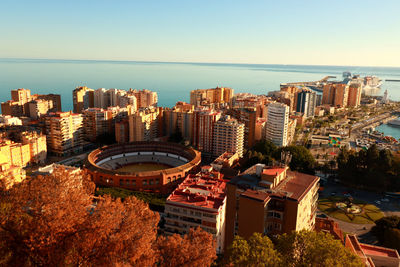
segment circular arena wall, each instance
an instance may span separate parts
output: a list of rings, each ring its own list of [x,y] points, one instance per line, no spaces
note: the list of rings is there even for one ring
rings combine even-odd
[[[84,165],[84,167],[88,172],[95,183],[99,185],[124,188],[134,190],[143,190],[164,193],[171,191],[187,174],[190,170],[201,162],[201,152],[175,143],[148,141],[140,141],[126,144],[116,144],[96,149],[89,154]],[[141,171],[132,172],[130,171],[117,170],[123,167],[131,164],[161,164],[167,166],[161,170]]]

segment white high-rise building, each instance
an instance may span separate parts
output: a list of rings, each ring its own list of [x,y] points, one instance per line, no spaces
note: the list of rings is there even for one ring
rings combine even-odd
[[[275,145],[280,146],[287,146],[288,142],[288,135],[289,113],[289,106],[281,103],[271,103],[268,107],[268,114],[267,125],[265,128],[265,139],[272,141]]]
[[[236,119],[225,116],[220,119],[214,124],[214,136],[213,134],[214,142],[213,140],[214,146],[214,155],[217,156],[221,155],[225,152],[236,153],[241,157],[243,156],[244,136],[244,123],[239,123]]]

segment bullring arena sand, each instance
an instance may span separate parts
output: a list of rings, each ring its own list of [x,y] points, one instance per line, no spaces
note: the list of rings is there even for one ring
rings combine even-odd
[[[171,168],[171,166],[165,164],[151,163],[134,163],[136,164],[132,164],[126,165],[120,168],[116,169],[116,171],[131,172],[137,172],[154,171],[166,169]]]

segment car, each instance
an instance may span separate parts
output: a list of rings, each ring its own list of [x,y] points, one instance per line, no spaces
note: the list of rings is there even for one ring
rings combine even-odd
[[[344,194],[345,197],[352,197],[350,193],[345,193],[347,194]]]
[[[374,202],[379,205],[380,203],[381,205],[381,201],[377,200]]]
[[[331,196],[335,196],[336,194],[336,192],[331,192]]]
[[[389,199],[387,198],[383,198],[379,201],[385,202],[389,202]]]

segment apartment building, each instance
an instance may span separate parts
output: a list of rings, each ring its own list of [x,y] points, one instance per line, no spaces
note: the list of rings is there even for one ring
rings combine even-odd
[[[256,139],[255,138],[256,133],[257,113],[257,108],[255,107],[250,107],[246,108],[237,108],[229,109],[228,112],[229,115],[237,119],[239,122],[244,124],[244,145],[247,149],[248,148],[252,147],[255,143]]]
[[[24,167],[30,164],[35,164],[44,163],[47,157],[47,153],[46,136],[39,131],[35,129],[27,127],[21,126],[15,126],[7,127],[7,126],[0,129],[1,150],[4,157],[9,164],[13,166]]]
[[[159,109],[154,107],[149,108],[141,109],[139,111],[128,116],[129,122],[129,142],[140,141],[150,141],[155,139],[158,135],[158,125]]]
[[[156,92],[152,92],[152,91],[146,89],[138,90],[135,89],[135,90],[130,89],[128,92],[129,95],[132,95],[136,97],[137,101],[137,107],[138,109],[143,108],[153,107],[157,107],[158,100],[158,96]]]
[[[114,134],[115,128],[114,124],[113,115],[111,111],[100,108],[90,108],[83,111],[83,119],[84,139],[94,142],[96,138],[102,135],[109,134]]]
[[[83,117],[82,114],[77,114],[70,112],[58,112],[56,113],[51,113],[45,117],[46,132],[47,140],[47,147],[49,152],[59,156],[64,156],[79,152],[81,152],[85,143],[84,140]]]
[[[297,101],[296,106],[296,112],[300,112],[304,114],[306,118],[309,117],[313,117],[315,113],[315,110],[317,98],[316,92],[313,91],[309,89],[303,89],[297,93],[297,98],[296,96]]]
[[[214,150],[213,144],[214,136],[214,126],[216,122],[220,119],[221,113],[213,110],[207,109],[195,109],[193,116],[193,136],[192,145],[201,151],[209,154],[213,154]]]
[[[278,146],[287,146],[288,142],[288,137],[289,115],[289,108],[287,105],[280,103],[271,103],[268,107],[268,114],[267,123],[265,129],[265,138],[273,143]]]
[[[360,84],[355,83],[351,83],[349,86],[348,93],[348,101],[347,106],[350,107],[357,107],[359,106],[361,101],[362,85]]]
[[[43,95],[39,95],[37,94],[31,95],[31,91],[29,89],[19,88],[21,89],[11,90],[11,100],[1,103],[2,115],[8,115],[18,117],[26,116],[35,119],[51,111],[53,112],[61,110],[61,100],[60,95],[53,94]]]
[[[53,102],[50,100],[39,99],[31,101],[28,104],[30,117],[35,120],[45,115],[51,110],[53,109]]]
[[[221,155],[225,152],[234,153],[238,153],[239,157],[243,157],[244,143],[244,124],[239,122],[235,119],[227,115],[220,118],[214,125],[213,141],[214,151],[214,155],[217,156]]]
[[[129,141],[129,120],[127,119],[119,121],[117,121],[115,123],[115,136],[116,142],[120,144],[123,143],[128,143]]]
[[[183,234],[188,233],[190,228],[200,227],[214,236],[216,244],[216,249],[218,254],[222,253],[224,249],[225,237],[225,221],[226,195],[225,191],[226,187],[226,182],[220,178],[219,172],[213,172],[209,168],[195,175],[189,175],[172,193],[166,200],[165,209],[165,233],[170,234],[176,233]]]
[[[230,180],[227,184],[226,239],[226,247],[232,244],[235,234],[248,239],[255,232],[267,234],[275,234],[290,233],[291,231],[312,230],[315,223],[318,196],[319,182],[318,177],[297,172],[289,171],[287,166],[267,167],[261,163],[253,166],[240,175]]]
[[[280,98],[282,99],[276,99],[282,101],[278,101],[286,104],[289,106],[290,112],[294,112],[296,110],[297,100],[297,95],[298,93],[301,89],[295,86],[289,86],[286,84],[281,84],[280,88],[280,92],[285,94],[280,95]]]
[[[77,88],[73,90],[73,109],[74,113],[82,113],[83,110],[94,107],[94,90],[89,88],[85,86],[81,87],[77,87]]]
[[[346,83],[339,82],[335,83],[328,83],[323,87],[322,104],[327,104],[336,107],[347,107],[348,102],[349,90],[349,85]]]
[[[193,116],[194,106],[190,104],[183,102],[177,102],[175,106],[171,109],[167,108],[163,110],[164,133],[167,137],[179,131],[182,135],[185,140],[192,140],[193,136]]]
[[[192,90],[190,93],[190,104],[194,105],[195,107],[202,106],[208,106],[214,104],[224,104],[222,103],[230,104],[234,93],[234,90],[231,88],[219,87],[215,87],[217,88],[206,89],[202,89]]]

